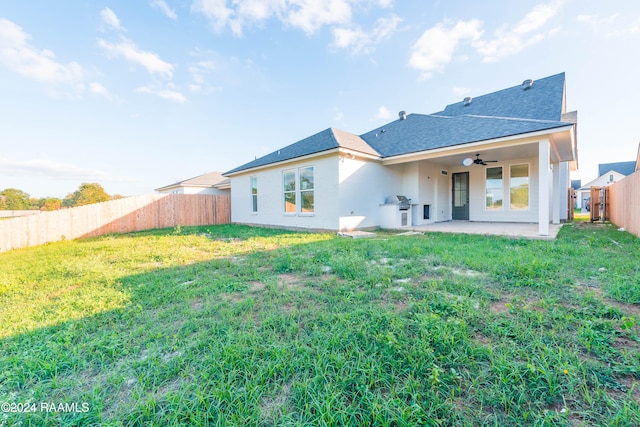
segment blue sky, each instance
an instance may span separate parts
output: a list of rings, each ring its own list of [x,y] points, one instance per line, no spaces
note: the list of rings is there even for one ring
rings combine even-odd
[[[154,188],[215,170],[225,171],[332,126],[358,135],[397,118],[398,111],[427,114],[439,111],[447,104],[564,71],[567,78],[567,109],[578,110],[579,171],[572,175],[586,182],[596,177],[598,163],[635,160],[640,138],[637,98],[640,93],[640,2],[623,1],[587,2],[579,0],[529,1],[287,0],[222,0],[62,1],[3,0],[0,6],[0,188],[17,187],[35,197],[63,197],[84,182],[100,182],[109,194],[133,195],[153,192]]]

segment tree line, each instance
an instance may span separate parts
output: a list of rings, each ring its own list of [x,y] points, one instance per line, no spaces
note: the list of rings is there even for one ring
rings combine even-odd
[[[34,210],[51,211],[63,208],[80,206],[112,200],[121,198],[124,196],[116,195],[109,195],[99,183],[82,183],[75,192],[69,194],[63,199],[53,197],[33,198],[27,193],[21,190],[13,188],[7,188],[0,192],[0,210]]]

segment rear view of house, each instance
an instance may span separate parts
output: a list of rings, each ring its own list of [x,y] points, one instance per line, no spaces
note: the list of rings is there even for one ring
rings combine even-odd
[[[521,84],[486,95],[465,99],[433,114],[408,114],[400,111],[398,119],[362,135],[355,135],[341,130],[330,128],[226,172],[231,181],[232,222],[312,229],[345,230],[417,226],[450,220],[538,223],[539,235],[548,235],[550,223],[558,223],[567,217],[567,190],[570,185],[569,170],[577,168],[577,113],[567,113],[565,105],[565,74],[561,73],[538,80],[526,80]]]

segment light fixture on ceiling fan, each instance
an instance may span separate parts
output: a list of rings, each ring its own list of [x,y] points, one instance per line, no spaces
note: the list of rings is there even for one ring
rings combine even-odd
[[[484,160],[480,158],[480,153],[476,154],[476,159],[469,158],[465,158],[462,163],[465,166],[470,166],[471,164],[484,165],[486,166],[488,162],[497,162],[497,160]]]

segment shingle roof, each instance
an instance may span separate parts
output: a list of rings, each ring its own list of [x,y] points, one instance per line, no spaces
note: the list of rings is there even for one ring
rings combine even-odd
[[[634,173],[636,169],[636,161],[630,161],[626,162],[622,162],[599,164],[598,167],[598,176],[601,176],[613,170],[623,175],[628,176]]]
[[[325,130],[285,147],[259,158],[226,172],[225,175],[248,169],[267,165],[308,155],[317,153],[337,148],[345,148],[371,155],[378,156],[380,155],[358,136],[344,131],[332,128],[329,128]]]
[[[449,116],[472,115],[521,118],[560,121],[564,99],[565,73],[560,73],[555,75],[533,81],[531,88],[524,90],[522,84],[488,94],[472,98],[470,104],[465,106],[463,101],[449,105],[441,112],[435,114]]]
[[[573,125],[562,120],[564,100],[565,74],[561,73],[534,81],[527,90],[520,85],[473,98],[468,106],[461,102],[448,105],[443,111],[431,115],[417,114],[409,114],[405,120],[397,120],[359,136],[343,131],[330,128],[248,163],[226,172],[225,175],[325,151],[342,147],[382,157],[386,157],[423,151],[552,129]]]
[[[409,114],[405,120],[398,120],[362,135],[364,140],[384,157],[424,151],[463,144],[551,129],[571,125],[565,122],[476,116],[456,116],[452,117],[432,115]]]
[[[188,186],[203,187],[211,187],[221,183],[227,179],[223,176],[221,172],[215,171],[184,180],[176,182],[172,184],[155,189],[156,191],[160,191],[174,187]]]

